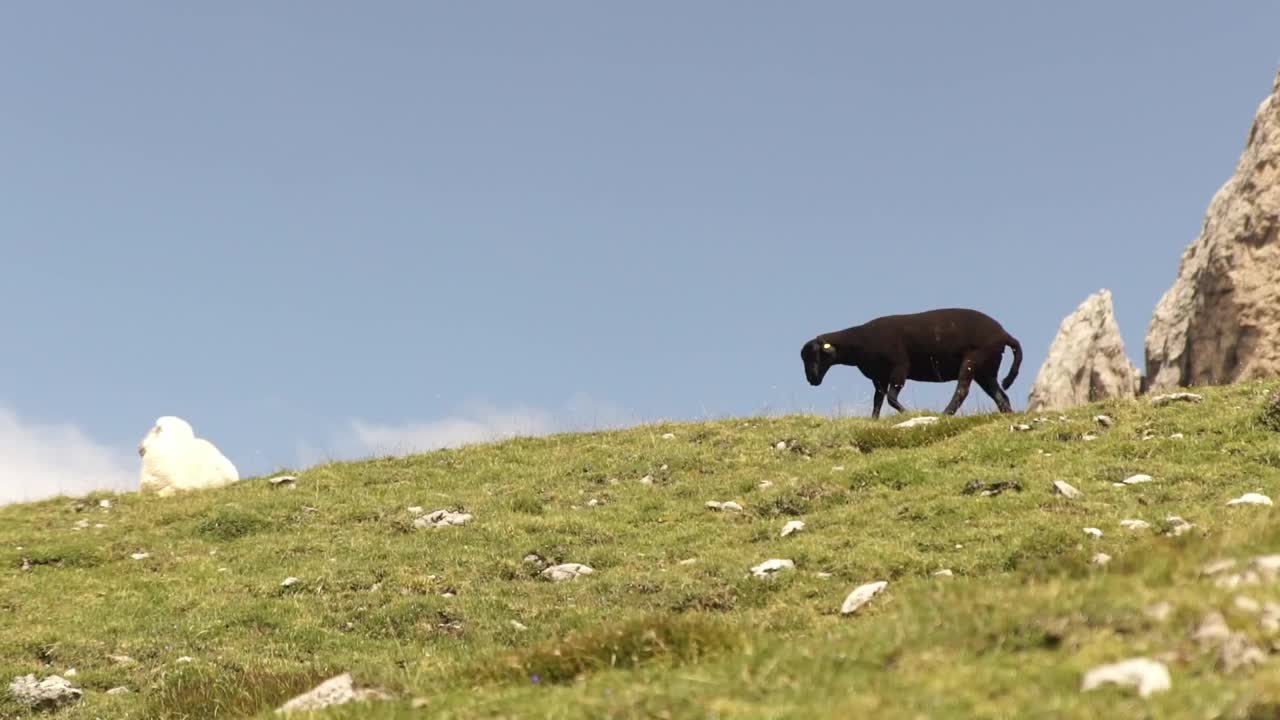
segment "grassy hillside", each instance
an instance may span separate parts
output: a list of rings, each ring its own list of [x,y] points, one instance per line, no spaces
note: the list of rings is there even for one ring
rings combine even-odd
[[[285,699],[340,671],[394,693],[396,700],[333,709],[324,717],[619,717],[823,718],[1118,717],[1273,718],[1280,716],[1280,659],[1228,671],[1215,648],[1191,637],[1207,612],[1217,611],[1264,651],[1272,648],[1256,603],[1280,601],[1280,585],[1267,582],[1226,590],[1200,572],[1206,562],[1280,552],[1280,524],[1272,507],[1226,507],[1229,499],[1254,490],[1280,499],[1280,434],[1261,421],[1268,384],[1205,390],[1202,404],[1108,403],[1049,417],[973,415],[914,429],[891,428],[899,419],[748,419],[530,439],[401,458],[324,465],[301,471],[294,490],[252,479],[226,489],[166,499],[126,494],[0,507],[0,680],[75,670],[84,698],[46,718],[264,718]],[[1141,655],[1163,658],[1172,674],[1172,690],[1143,699],[1130,689],[1080,690],[1082,672],[1098,664]],[[475,516],[466,526],[415,530],[409,507],[463,509]],[[594,567],[595,573],[558,584],[541,578],[529,555]],[[890,586],[859,613],[842,617],[838,608],[853,587],[879,579]],[[766,580],[752,577],[749,568],[771,558],[791,559],[795,567]],[[1074,500],[1051,493],[1052,480],[1066,480],[1085,494]],[[1180,537],[1166,534],[1172,514],[1195,525]],[[708,500],[739,502],[743,512],[710,511]],[[1120,487],[1112,484],[1140,472],[1154,477],[1150,483]],[[994,496],[975,491],[1003,481],[1020,484]],[[796,518],[807,527],[783,539],[779,530]],[[26,712],[4,696],[0,717]],[[1121,528],[1127,517],[1152,523],[1145,531]],[[1115,558],[1104,567],[1090,563],[1099,551]],[[1108,430],[1091,419],[1100,412],[1115,420]]]

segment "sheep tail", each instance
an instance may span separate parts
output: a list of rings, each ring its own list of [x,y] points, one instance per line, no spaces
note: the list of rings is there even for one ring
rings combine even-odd
[[[1013,349],[1013,361],[1008,374],[1004,379],[1002,383],[1002,388],[1006,390],[1012,385],[1018,373],[1022,359],[1022,349],[1019,341],[1007,333],[1003,343]]]

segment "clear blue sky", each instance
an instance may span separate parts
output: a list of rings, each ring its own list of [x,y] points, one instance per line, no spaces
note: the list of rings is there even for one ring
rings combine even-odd
[[[868,413],[871,388],[855,369],[835,370],[819,389],[806,385],[797,351],[806,338],[885,314],[957,305],[987,310],[1020,338],[1028,354],[1012,396],[1020,408],[1060,320],[1093,290],[1111,288],[1131,359],[1140,363],[1147,321],[1215,191],[1229,176],[1280,61],[1280,3],[1073,2],[1071,3],[411,2],[29,3],[6,6],[0,31],[0,499],[136,482],[136,443],[158,415],[182,415],[249,475],[316,460],[481,436],[487,428],[544,431],[580,425],[790,411]],[[907,406],[940,409],[952,388],[908,384]],[[992,408],[978,392],[965,410]]]

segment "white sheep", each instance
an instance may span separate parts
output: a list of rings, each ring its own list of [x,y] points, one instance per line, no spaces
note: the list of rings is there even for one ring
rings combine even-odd
[[[139,444],[138,451],[142,458],[140,491],[154,492],[163,498],[180,491],[210,488],[228,485],[239,480],[237,469],[213,444],[202,438],[196,438],[190,424],[178,417],[166,416],[160,417]]]

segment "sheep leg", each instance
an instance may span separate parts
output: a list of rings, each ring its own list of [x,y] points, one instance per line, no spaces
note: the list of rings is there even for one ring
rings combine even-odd
[[[906,412],[906,408],[898,401],[898,395],[905,383],[908,371],[905,366],[893,370],[890,376],[886,394],[887,400],[891,407],[900,413]]]
[[[885,396],[884,386],[876,383],[873,398],[873,406],[871,418],[874,420],[879,418]]]
[[[974,377],[974,359],[971,355],[964,358],[958,375],[956,388],[952,398],[943,411],[947,415],[954,415],[966,398],[972,381]]]
[[[1012,413],[1013,411],[1008,397],[1000,386],[997,378],[993,377],[977,377],[976,380],[980,386],[995,402],[1000,412],[1005,413]]]

